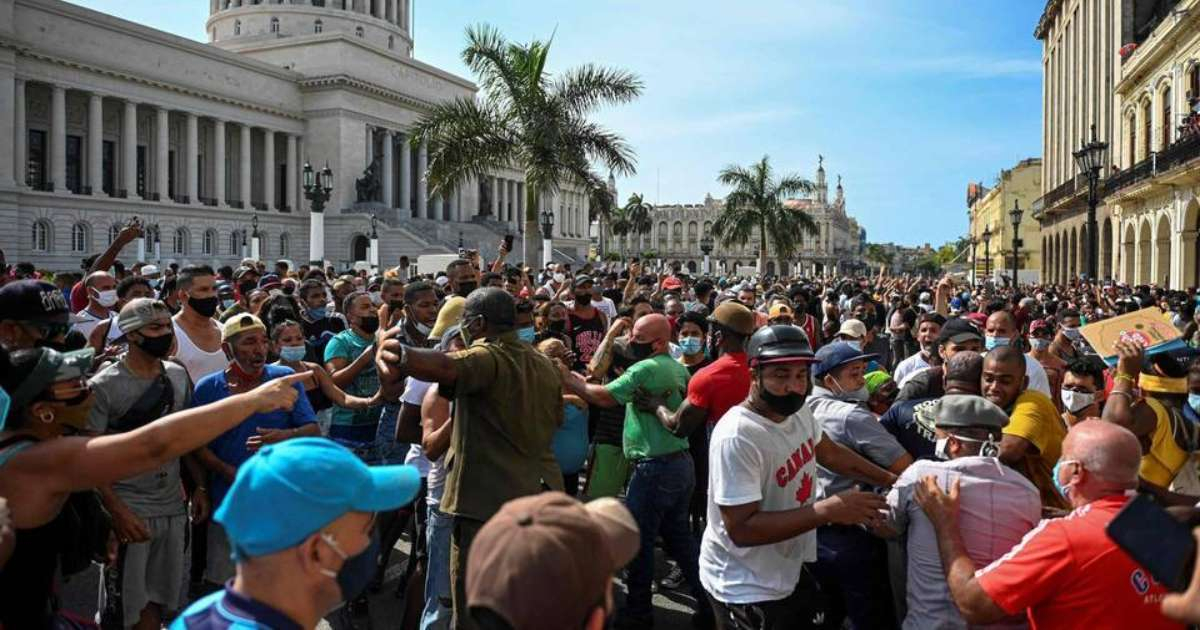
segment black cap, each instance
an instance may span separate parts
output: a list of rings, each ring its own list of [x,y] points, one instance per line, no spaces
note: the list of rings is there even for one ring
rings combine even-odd
[[[0,290],[0,319],[19,321],[38,321],[64,323],[71,323],[73,318],[63,292],[50,283],[37,280],[20,280],[4,285]]]
[[[938,345],[942,345],[949,342],[957,344],[972,340],[983,342],[983,338],[976,327],[964,318],[954,318],[947,321],[940,331],[937,341]]]

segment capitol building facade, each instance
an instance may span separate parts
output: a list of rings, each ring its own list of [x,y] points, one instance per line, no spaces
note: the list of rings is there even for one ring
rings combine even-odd
[[[867,235],[855,219],[847,215],[845,192],[839,175],[834,198],[830,200],[823,159],[819,159],[814,183],[816,189],[807,197],[785,201],[786,206],[807,212],[818,226],[819,232],[816,236],[803,235],[798,252],[789,260],[778,257],[769,237],[765,274],[770,275],[802,274],[809,277],[838,274],[862,268],[861,255]],[[701,239],[708,234],[724,206],[723,200],[707,196],[701,204],[658,205],[651,211],[652,229],[647,233],[618,236],[608,231],[605,236],[609,251],[618,251],[627,256],[649,256],[667,263],[679,262],[682,267],[693,273],[704,272]],[[711,273],[734,273],[757,264],[759,236],[756,228],[752,237],[743,245],[724,246],[715,237],[710,257]]]
[[[525,192],[520,170],[498,171],[446,195],[431,195],[424,181],[427,150],[411,143],[406,130],[435,103],[477,94],[474,83],[412,58],[412,0],[209,0],[208,43],[197,42],[57,0],[0,0],[0,130],[0,173],[0,246],[9,262],[28,261],[49,271],[77,270],[82,257],[105,250],[124,223],[136,216],[149,228],[146,244],[121,253],[126,263],[140,257],[160,262],[233,264],[249,253],[252,239],[261,258],[307,261],[313,253],[341,268],[367,259],[374,215],[383,266],[394,265],[401,255],[454,252],[458,247],[478,248],[490,256],[505,233],[515,234],[519,253]],[[582,260],[588,252],[588,203],[582,187],[566,186],[543,201],[555,210],[554,245],[556,259]],[[324,214],[323,243],[310,253],[310,209],[301,184],[303,164],[333,172],[333,191]]]

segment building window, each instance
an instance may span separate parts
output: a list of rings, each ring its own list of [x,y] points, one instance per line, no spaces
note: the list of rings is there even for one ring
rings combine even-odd
[[[43,130],[30,129],[28,133],[26,175],[26,184],[36,190],[46,190],[48,184],[47,180],[47,133]]]
[[[270,21],[270,33],[279,33],[279,19],[276,17],[272,17]]]
[[[236,36],[241,34],[241,22],[240,20],[236,20],[234,24],[234,35]]]
[[[1152,151],[1152,111],[1150,102],[1147,100],[1143,106],[1143,123],[1142,128],[1143,159],[1149,159]]]
[[[317,7],[325,7],[325,0],[312,0],[312,6]]]
[[[71,252],[76,253],[88,252],[89,246],[88,230],[86,225],[82,223],[77,223],[72,226]]]
[[[314,21],[314,33],[318,34],[322,33],[323,29],[323,21],[319,19]]]
[[[1127,160],[1127,168],[1134,166],[1137,162],[1136,151],[1137,143],[1136,118],[1132,111],[1126,119],[1126,124],[1128,131]]]
[[[388,37],[388,46],[389,50],[394,49],[394,36],[390,35]]]
[[[363,27],[360,26],[355,28],[355,32],[356,36],[361,37],[365,36],[364,35],[364,31]]]
[[[279,236],[279,249],[278,254],[281,258],[288,256],[289,252],[289,237],[287,233],[281,233]]]
[[[210,229],[204,232],[202,240],[202,253],[205,255],[213,255],[214,251],[216,236],[215,231]]]
[[[187,254],[188,235],[184,228],[177,228],[174,233],[173,240],[173,253],[179,255],[183,255]]]
[[[1172,104],[1171,106],[1172,92],[1170,85],[1163,89],[1161,110],[1162,112],[1162,130],[1161,149],[1165,149],[1171,145],[1171,137],[1173,124],[1172,115]]]
[[[1193,65],[1189,73],[1188,83],[1189,87],[1188,92],[1188,106],[1194,111],[1200,110],[1200,63]]]
[[[107,140],[102,141],[102,190],[110,197],[115,195],[115,142]]]
[[[48,222],[44,220],[37,220],[32,224],[31,245],[32,250],[38,252],[46,252],[50,251],[50,226]]]
[[[240,256],[241,252],[242,240],[241,233],[237,231],[233,231],[230,235],[229,248],[229,252],[231,255]]]
[[[111,245],[112,243],[116,241],[123,227],[119,224],[114,224],[109,227],[108,233],[108,237],[107,244]]]
[[[77,194],[82,193],[82,137],[77,135],[66,135],[66,188],[71,192]]]

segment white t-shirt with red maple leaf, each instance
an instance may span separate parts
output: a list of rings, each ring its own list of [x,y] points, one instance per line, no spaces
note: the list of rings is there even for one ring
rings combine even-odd
[[[717,423],[710,438],[709,492],[707,504],[707,524],[702,540],[699,566],[701,583],[714,598],[724,603],[745,604],[779,600],[789,596],[798,582],[803,563],[814,562],[817,556],[816,530],[811,530],[783,542],[742,548],[734,544],[725,529],[718,506],[738,506],[758,501],[762,511],[782,511],[809,505],[815,501],[817,469],[815,446],[823,437],[821,426],[806,406],[778,424],[738,404],[731,408]]]

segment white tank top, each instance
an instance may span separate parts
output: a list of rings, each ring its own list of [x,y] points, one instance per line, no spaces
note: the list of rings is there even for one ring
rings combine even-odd
[[[173,321],[174,332],[177,343],[176,353],[173,357],[186,368],[193,385],[206,375],[223,370],[228,365],[229,361],[223,350],[219,349],[215,352],[209,352],[200,348],[191,341],[186,332],[177,322]]]

